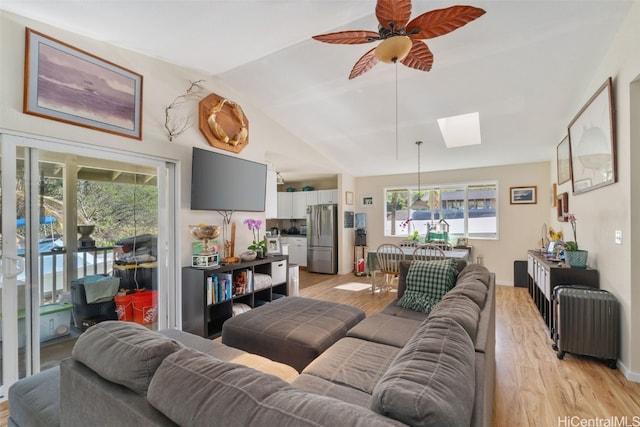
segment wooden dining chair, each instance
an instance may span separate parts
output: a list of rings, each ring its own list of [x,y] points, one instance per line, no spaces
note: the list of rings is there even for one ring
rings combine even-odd
[[[412,257],[413,260],[429,261],[431,260],[444,259],[446,258],[445,254],[443,250],[440,246],[431,244],[423,244],[425,245],[420,245],[415,248]]]
[[[372,295],[376,290],[376,279],[377,273],[381,273],[384,279],[380,287],[381,291],[383,288],[387,290],[394,287],[394,281],[397,284],[399,273],[399,265],[400,261],[404,260],[405,256],[402,248],[394,244],[382,244],[377,248],[376,253],[378,264],[378,269],[371,272]]]

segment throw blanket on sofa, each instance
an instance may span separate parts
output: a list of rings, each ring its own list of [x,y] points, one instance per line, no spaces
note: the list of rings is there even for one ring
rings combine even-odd
[[[403,296],[399,299],[398,303],[401,307],[426,313],[429,313],[432,309],[453,286],[455,282],[457,274],[456,259],[443,259],[445,260],[421,261],[412,261],[409,267],[406,280],[407,287]]]

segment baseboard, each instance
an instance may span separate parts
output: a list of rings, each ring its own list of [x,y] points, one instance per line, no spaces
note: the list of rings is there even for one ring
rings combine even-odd
[[[618,360],[617,365],[618,369],[622,372],[626,379],[633,382],[640,382],[640,373],[636,373],[629,370],[622,362]]]
[[[496,280],[496,285],[507,286],[515,287],[513,281],[502,281]]]

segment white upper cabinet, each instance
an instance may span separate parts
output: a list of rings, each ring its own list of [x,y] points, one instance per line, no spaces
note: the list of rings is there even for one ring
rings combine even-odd
[[[338,192],[337,188],[332,190],[318,190],[318,204],[338,204]]]
[[[268,170],[267,172],[266,189],[265,212],[265,218],[269,219],[278,218],[278,204],[277,183],[276,172]]]
[[[293,194],[292,207],[292,218],[297,219],[301,219],[306,218],[307,207],[306,196],[305,192],[295,192],[291,194]]]
[[[278,202],[277,213],[277,219],[302,219],[306,218],[306,192],[278,192],[277,195]]]
[[[277,199],[278,200],[277,207],[277,217],[281,219],[291,219],[293,214],[293,204],[292,206],[293,193],[289,192],[277,192]]]
[[[306,193],[305,191],[306,197],[306,202],[307,206],[311,206],[319,204],[318,203],[318,191],[307,191]]]

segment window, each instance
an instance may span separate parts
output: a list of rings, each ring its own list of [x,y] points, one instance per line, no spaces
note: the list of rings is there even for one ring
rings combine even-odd
[[[430,229],[445,221],[449,228],[448,236],[450,241],[458,237],[484,238],[497,239],[497,183],[484,183],[482,184],[463,184],[427,187],[418,193],[417,188],[391,188],[385,189],[385,236],[410,237],[416,235],[424,238]],[[427,210],[413,210],[409,207],[419,198],[426,202]]]

